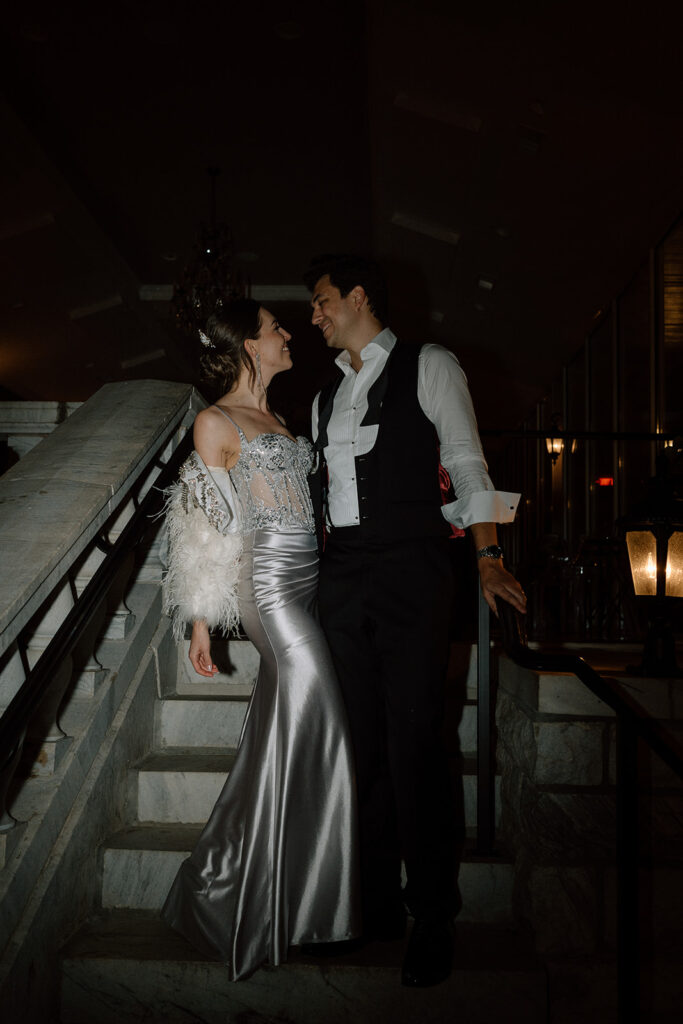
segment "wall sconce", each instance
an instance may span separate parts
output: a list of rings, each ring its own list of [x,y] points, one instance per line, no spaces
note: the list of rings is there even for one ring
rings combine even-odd
[[[551,419],[551,427],[553,434],[545,438],[547,451],[551,458],[553,466],[556,464],[558,458],[564,449],[564,439],[560,436],[561,430],[559,423],[559,419],[557,415],[553,415]]]
[[[671,448],[657,460],[657,475],[651,480],[648,498],[620,521],[624,530],[632,578],[636,598],[646,603],[649,625],[644,647],[642,664],[634,671],[642,675],[682,677],[683,673],[676,663],[674,638],[670,618],[673,603],[683,598],[683,500],[676,496],[676,478],[670,475],[667,456]]]

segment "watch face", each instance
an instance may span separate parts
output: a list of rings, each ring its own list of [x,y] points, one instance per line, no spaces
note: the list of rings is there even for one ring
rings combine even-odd
[[[501,547],[496,545],[490,545],[478,550],[477,554],[479,558],[485,557],[486,558],[503,558],[503,551]]]

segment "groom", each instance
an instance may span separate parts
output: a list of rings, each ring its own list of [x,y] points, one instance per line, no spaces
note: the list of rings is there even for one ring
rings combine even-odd
[[[406,934],[405,900],[415,919],[401,974],[405,986],[428,986],[444,981],[453,967],[453,919],[458,910],[457,849],[465,824],[457,820],[447,761],[440,735],[448,651],[452,583],[447,540],[451,526],[469,528],[476,547],[483,594],[494,611],[497,596],[524,612],[526,601],[520,586],[504,567],[494,524],[512,521],[519,496],[495,491],[487,473],[465,377],[454,355],[438,345],[413,346],[400,342],[386,324],[386,288],[379,268],[372,261],[346,255],[316,257],[304,277],[311,294],[312,319],[329,347],[339,350],[337,379],[321,391],[313,405],[313,434],[318,460],[312,486],[318,521],[322,531],[319,609],[347,707],[354,746],[359,802],[364,938],[395,940]],[[443,507],[439,483],[439,461],[448,470],[457,500]],[[401,858],[406,866],[407,888],[401,893]]]

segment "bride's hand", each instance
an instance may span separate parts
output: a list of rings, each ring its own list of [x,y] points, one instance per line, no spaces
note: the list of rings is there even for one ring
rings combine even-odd
[[[210,638],[207,624],[203,621],[194,621],[189,652],[189,658],[193,667],[198,674],[211,678],[218,672],[217,666],[212,663],[210,651]]]

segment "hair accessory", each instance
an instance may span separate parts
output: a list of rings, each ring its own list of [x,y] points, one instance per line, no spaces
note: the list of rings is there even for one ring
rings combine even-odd
[[[210,348],[214,348],[214,345],[206,334],[199,328],[198,334],[199,332],[199,340],[205,347]]]

